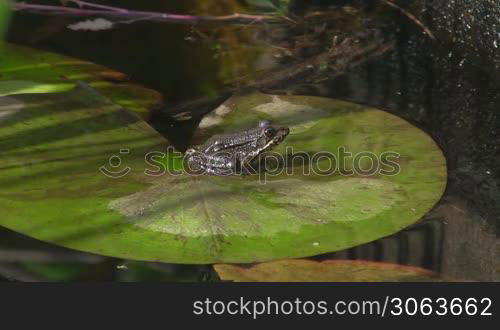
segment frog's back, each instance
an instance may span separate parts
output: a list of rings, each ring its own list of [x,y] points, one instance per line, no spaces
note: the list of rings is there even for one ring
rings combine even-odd
[[[235,144],[242,144],[250,142],[256,140],[259,136],[260,129],[254,129],[247,130],[242,132],[234,133],[221,134],[215,135],[210,138],[201,146],[203,149],[217,144],[221,145],[228,144],[234,145]]]

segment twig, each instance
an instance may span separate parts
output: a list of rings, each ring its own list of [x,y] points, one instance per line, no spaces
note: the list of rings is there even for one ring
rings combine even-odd
[[[121,8],[97,5],[86,2],[74,0],[69,0],[84,7],[89,7],[94,9],[77,8],[72,7],[21,3],[15,2],[11,4],[14,11],[24,11],[37,13],[47,15],[54,15],[77,16],[81,17],[88,16],[95,16],[132,19],[147,19],[153,21],[158,21],[171,23],[184,24],[216,23],[233,24],[266,23],[272,23],[281,21],[279,17],[274,16],[258,15],[235,14],[222,16],[204,16],[184,15],[145,11],[135,11]]]
[[[65,2],[68,2],[77,4],[80,8],[85,7],[97,8],[102,9],[120,12],[127,12],[127,9],[97,4],[92,3],[84,1],[76,0],[65,0]]]
[[[436,39],[432,32],[417,18],[412,14],[406,10],[399,6],[393,2],[388,0],[381,0],[381,2],[389,6],[398,10],[406,16],[411,20],[417,25],[423,29],[430,38],[434,40]]]

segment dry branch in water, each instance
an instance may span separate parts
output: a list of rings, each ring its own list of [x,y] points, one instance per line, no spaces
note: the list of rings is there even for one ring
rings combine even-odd
[[[404,15],[406,16],[423,30],[431,39],[436,39],[433,33],[417,18],[412,14],[406,10],[389,0],[381,0],[381,2],[389,6],[398,10]]]

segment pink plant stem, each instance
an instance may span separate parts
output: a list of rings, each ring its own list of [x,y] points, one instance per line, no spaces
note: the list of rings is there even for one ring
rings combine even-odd
[[[76,4],[81,7],[87,7],[98,8],[112,11],[123,12],[127,12],[128,10],[126,9],[115,7],[97,4],[92,3],[84,1],[76,0],[66,0],[66,2],[71,2]]]
[[[49,15],[63,15],[84,17],[85,16],[96,16],[120,18],[134,18],[182,24],[198,24],[202,22],[217,22],[229,24],[246,24],[260,22],[269,22],[276,21],[276,17],[270,16],[265,16],[236,14],[224,16],[202,16],[184,15],[156,12],[140,11],[136,11],[106,6],[96,5],[80,1],[72,0],[74,2],[83,6],[92,7],[98,6],[102,9],[89,9],[60,6],[44,5],[21,3],[14,2],[11,6],[14,11],[27,11]]]

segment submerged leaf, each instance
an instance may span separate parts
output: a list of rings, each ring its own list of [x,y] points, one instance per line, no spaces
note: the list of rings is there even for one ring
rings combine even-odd
[[[378,262],[345,260],[326,260],[321,262],[309,260],[304,260],[297,259],[271,262],[253,265],[249,267],[245,267],[236,265],[222,264],[214,265],[214,268],[222,280],[227,280],[241,282],[425,282],[444,281],[437,273],[421,268],[401,265]]]

